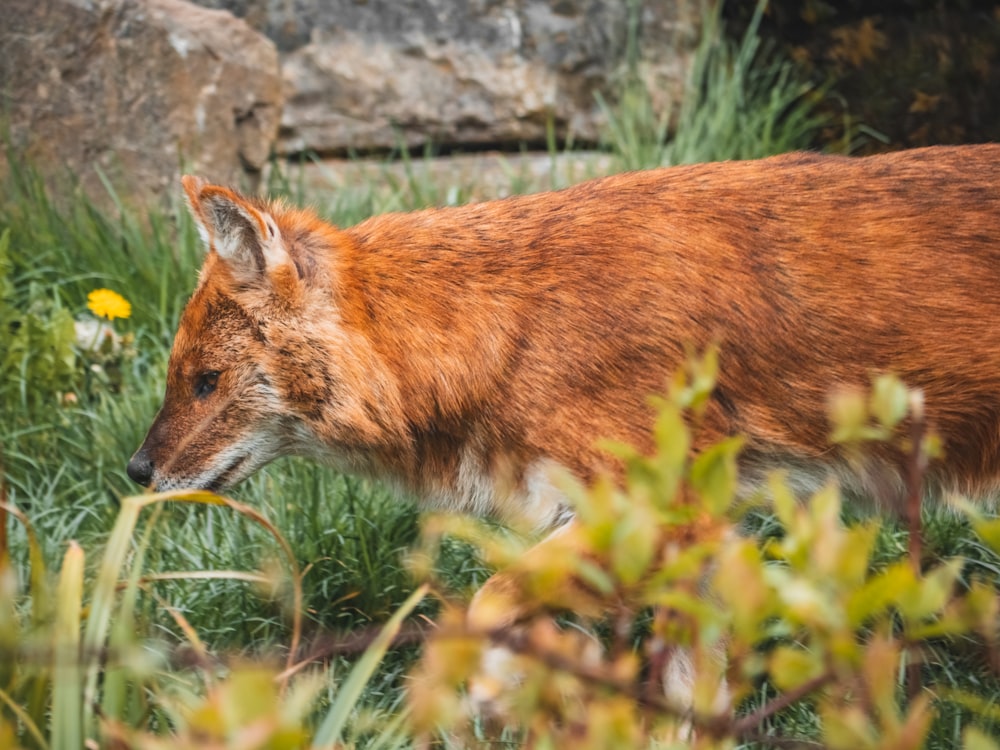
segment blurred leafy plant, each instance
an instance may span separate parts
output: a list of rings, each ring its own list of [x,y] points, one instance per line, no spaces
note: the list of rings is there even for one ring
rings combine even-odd
[[[73,316],[56,298],[39,285],[29,284],[25,295],[15,297],[10,229],[0,234],[0,398],[21,404],[28,411],[43,405],[50,407],[60,393],[70,390],[82,380],[75,349],[76,339]]]
[[[123,297],[107,289],[94,290],[88,303],[93,319],[84,312],[76,319],[58,295],[38,282],[15,283],[15,272],[11,249],[12,234],[9,228],[0,233],[0,401],[8,404],[10,417],[18,419],[23,427],[33,424],[40,410],[50,412],[61,405],[70,406],[77,404],[81,394],[96,398],[103,391],[117,392],[120,388],[122,364],[135,355],[132,334],[119,335],[111,325],[115,318],[128,318],[132,307]]]
[[[739,500],[736,460],[741,444],[733,438],[693,456],[689,450],[703,406],[714,385],[716,358],[711,353],[677,377],[655,423],[656,451],[650,456],[615,446],[625,465],[623,488],[606,478],[587,490],[564,477],[560,480],[575,503],[578,518],[570,527],[527,553],[466,520],[433,518],[416,567],[426,573],[434,568],[427,561],[441,535],[454,534],[479,546],[485,557],[520,582],[517,610],[532,613],[514,628],[507,627],[508,598],[484,611],[495,613],[496,628],[483,620],[480,600],[472,628],[468,609],[443,593],[447,610],[414,675],[410,703],[417,729],[428,743],[439,732],[471,739],[479,685],[493,685],[489,706],[505,722],[522,728],[527,747],[658,747],[678,742],[702,748],[731,747],[739,743],[819,741],[828,748],[922,748],[941,700],[963,701],[966,709],[992,719],[992,710],[968,695],[946,694],[913,682],[907,665],[920,663],[933,640],[976,634],[995,649],[1000,602],[994,584],[978,576],[962,582],[962,559],[949,559],[924,569],[905,559],[874,565],[879,523],[873,519],[848,527],[841,519],[841,496],[833,484],[801,503],[777,473],[766,488],[783,533],[763,543],[735,533],[744,504]],[[919,399],[892,378],[877,380],[871,396],[835,409],[835,434],[897,440],[899,425],[921,421]],[[820,717],[817,736],[775,736],[769,720],[799,703],[809,705]],[[1000,548],[999,523],[983,519],[975,521],[985,542]],[[760,692],[762,681],[770,685],[770,698],[742,715],[737,707]],[[556,628],[549,613],[568,610],[578,613],[575,626]],[[513,654],[499,672],[491,659],[498,644]],[[935,440],[925,433],[909,450],[924,455]],[[982,734],[968,730],[968,747],[992,747]],[[601,645],[590,633],[601,621],[607,634]]]
[[[85,551],[71,541],[54,580],[46,572],[38,544],[27,518],[14,506],[0,500],[0,529],[13,517],[27,528],[32,562],[28,596],[22,596],[6,547],[6,534],[0,535],[0,732],[3,747],[66,750],[103,746],[149,750],[161,748],[276,750],[310,747],[318,749],[339,747],[364,688],[407,617],[423,599],[427,588],[418,588],[386,624],[344,680],[315,726],[316,703],[330,681],[327,673],[297,662],[303,609],[299,571],[290,547],[273,525],[258,512],[240,503],[203,492],[175,492],[126,498],[90,588],[85,582]],[[144,621],[140,613],[141,592],[162,575],[142,576],[143,563],[163,502],[223,505],[257,523],[274,537],[288,562],[289,587],[280,573],[227,571],[173,573],[192,578],[219,577],[255,581],[276,593],[288,591],[288,613],[295,623],[283,670],[266,663],[239,663],[227,669],[211,658],[178,609],[166,607],[189,637],[189,645],[197,658],[188,671],[168,667],[168,658],[178,650],[142,634]],[[143,529],[138,520],[147,507],[157,508]],[[395,720],[398,743],[404,739],[402,714]]]

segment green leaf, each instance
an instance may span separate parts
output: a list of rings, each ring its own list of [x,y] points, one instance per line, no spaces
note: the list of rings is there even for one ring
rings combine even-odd
[[[813,582],[774,567],[767,567],[765,571],[765,577],[772,589],[775,590],[782,604],[784,616],[794,622],[825,629],[837,628],[843,626],[843,613],[828,598],[820,586]]]
[[[898,731],[898,742],[893,746],[903,748],[921,748],[925,746],[925,740],[931,726],[935,713],[931,706],[931,696],[927,693],[922,693],[909,706],[909,711],[902,725]]]
[[[831,484],[817,491],[807,503],[809,523],[790,530],[794,536],[804,532],[803,547],[807,548],[809,564],[820,574],[826,576],[834,575],[839,566],[846,537],[845,529],[840,521],[841,501],[839,489]]]
[[[918,583],[908,562],[898,562],[889,566],[849,593],[845,605],[849,624],[853,627],[857,627],[874,618],[883,614],[888,607],[894,605],[901,599],[911,598]]]
[[[896,677],[899,671],[901,648],[899,643],[890,637],[875,635],[865,648],[862,659],[862,670],[867,688],[867,696],[874,704],[882,718],[883,723],[897,717],[898,711],[896,704]]]
[[[787,529],[793,525],[795,518],[796,510],[799,506],[795,497],[787,483],[787,471],[775,471],[769,476],[768,485],[774,510],[782,525]]]
[[[614,574],[626,585],[633,585],[639,581],[647,571],[655,553],[656,541],[659,532],[657,520],[649,510],[640,505],[632,508],[615,528],[613,542],[611,549],[611,563]]]
[[[52,701],[52,734],[51,747],[57,750],[64,748],[82,748],[84,744],[83,709],[83,678],[80,659],[80,634],[82,615],[84,552],[77,543],[71,541],[69,548],[65,554],[57,586],[56,616],[53,631],[53,649],[55,656]]]
[[[938,613],[952,596],[954,588],[962,569],[963,561],[956,558],[930,571],[923,579],[919,580],[909,596],[900,597],[898,604],[902,615],[913,622],[917,622]]]
[[[590,490],[584,494],[576,505],[579,519],[585,528],[590,543],[596,551],[603,551],[609,549],[613,543],[618,520],[617,488],[609,477],[599,477]]]
[[[974,726],[969,726],[964,730],[962,746],[963,750],[1000,750],[1000,744],[986,733]]]
[[[733,618],[734,628],[741,636],[751,639],[756,638],[760,627],[764,620],[772,616],[774,608],[774,596],[763,575],[764,563],[756,543],[748,539],[724,546],[720,551],[716,567],[712,577],[713,589]]]
[[[583,558],[577,562],[576,576],[578,575],[583,583],[604,595],[608,595],[615,590],[615,583],[611,575],[599,565],[590,560]]]
[[[835,571],[839,582],[843,585],[851,588],[862,585],[868,575],[871,555],[878,536],[879,528],[878,523],[869,523],[864,525],[848,529],[843,535],[838,557],[835,564]]]
[[[746,440],[741,437],[731,437],[712,446],[699,454],[692,464],[690,472],[690,483],[699,494],[712,514],[719,515],[731,506],[738,486],[738,471],[737,458]]]
[[[902,382],[894,375],[879,375],[874,381],[870,399],[870,410],[882,426],[890,430],[894,429],[905,417],[909,409],[910,392]]]
[[[862,439],[869,416],[864,394],[857,390],[843,390],[833,395],[830,400],[829,411],[829,416],[834,429],[830,439],[834,443],[844,443],[857,442]]]
[[[718,379],[719,363],[718,347],[713,345],[708,347],[700,357],[695,356],[689,357],[688,365],[690,376],[689,396],[690,401],[687,407],[697,414],[702,413],[714,390]]]
[[[825,701],[819,710],[821,719],[824,744],[832,750],[863,750],[878,747],[878,734],[870,719],[857,704],[836,705]]]
[[[813,652],[797,646],[783,646],[777,647],[771,654],[769,670],[773,684],[780,690],[788,691],[798,687],[819,676],[823,671],[823,664],[821,658]]]
[[[656,420],[654,430],[654,436],[656,441],[658,462],[662,470],[672,476],[680,477],[686,462],[690,448],[690,439],[688,429],[680,409],[669,403],[665,403]]]
[[[986,545],[990,547],[995,553],[1000,554],[1000,518],[985,519],[983,518],[974,518],[972,522],[973,528]]]

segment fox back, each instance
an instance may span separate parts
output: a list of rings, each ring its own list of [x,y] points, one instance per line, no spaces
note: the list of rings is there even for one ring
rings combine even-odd
[[[192,487],[225,490],[277,456],[296,453],[393,482],[434,505],[525,521],[539,528],[558,526],[572,514],[548,479],[551,466],[563,466],[585,481],[617,466],[596,442],[604,437],[648,448],[653,415],[650,403],[692,349],[719,346],[720,379],[697,436],[696,449],[730,434],[746,435],[741,467],[749,482],[773,466],[791,466],[808,479],[836,473],[862,491],[901,492],[898,457],[884,447],[860,473],[828,441],[827,398],[834,387],[868,387],[874,374],[892,372],[924,392],[928,419],[944,440],[946,458],[930,468],[932,485],[981,496],[1000,489],[1000,145],[924,149],[863,158],[794,154],[760,160],[656,169],[593,180],[564,190],[463,206],[378,216],[348,229],[333,228],[311,212],[184,178],[186,196],[209,251],[171,352],[164,404],[128,468],[133,480],[162,489]]]

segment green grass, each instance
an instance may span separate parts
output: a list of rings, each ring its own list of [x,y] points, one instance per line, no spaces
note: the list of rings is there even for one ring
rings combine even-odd
[[[21,395],[46,363],[29,360],[14,368],[3,384],[2,459],[9,500],[29,512],[50,560],[56,559],[65,541],[73,537],[87,544],[101,541],[117,514],[120,498],[137,490],[124,474],[126,460],[139,444],[163,396],[166,357],[180,311],[194,283],[203,253],[186,213],[178,208],[169,214],[149,213],[145,228],[129,214],[120,221],[103,214],[82,197],[67,211],[49,202],[32,172],[20,169],[0,213],[0,233],[8,229],[12,292],[7,302],[12,313],[39,308],[66,310],[74,317],[85,317],[86,293],[105,286],[124,294],[133,304],[133,317],[114,326],[134,336],[133,355],[122,357],[119,383],[106,383],[81,371],[29,399]],[[342,575],[345,587],[365,590],[364,609],[379,619],[392,609],[391,599],[401,600],[398,550],[410,545],[417,531],[413,506],[369,484],[343,478],[302,462],[284,461],[244,485],[238,495],[269,510],[311,560],[327,556],[356,573]],[[151,554],[167,563],[195,567],[253,567],[264,553],[235,519],[198,508],[170,509],[163,528],[171,530],[157,541]],[[315,574],[318,597],[340,598],[347,592],[328,588],[332,564]],[[222,620],[239,621],[234,612],[206,607]],[[382,580],[384,590],[368,592],[372,578]],[[77,367],[87,368],[89,358],[78,356]],[[64,394],[73,392],[76,402],[68,405]],[[384,569],[390,557],[396,576]]]
[[[181,308],[194,283],[203,252],[186,213],[179,208],[138,218],[99,211],[82,195],[63,207],[51,202],[28,167],[17,170],[0,207],[0,236],[6,236],[0,354],[0,466],[7,500],[28,515],[50,569],[56,569],[70,539],[87,551],[88,581],[126,496],[138,490],[123,473],[128,457],[138,446],[162,399],[167,354]],[[385,623],[415,588],[402,556],[418,535],[418,515],[413,504],[369,482],[341,476],[302,461],[283,460],[246,483],[233,494],[265,513],[294,545],[300,568],[310,568],[303,580],[306,643],[325,634]],[[187,640],[165,603],[176,609],[214,654],[273,656],[288,647],[291,620],[286,596],[240,580],[192,578],[154,582],[138,595],[136,627],[168,654]],[[228,509],[170,504],[153,520],[142,518],[140,528],[152,523],[142,572],[191,571],[256,571],[274,566],[279,554],[272,538]],[[56,323],[64,317],[86,317],[86,293],[97,287],[113,288],[132,302],[134,315],[114,328],[135,338],[124,355],[97,359],[71,350],[73,369],[55,365],[64,359]],[[400,677],[414,656],[411,648],[393,655],[368,687],[369,703],[385,710],[399,702]],[[28,546],[24,526],[6,520],[15,568],[26,581]],[[25,335],[32,314],[39,319],[22,358],[14,362],[5,344]],[[53,747],[73,746],[72,736],[59,729]],[[338,220],[361,219],[357,205],[349,205]],[[481,579],[469,554],[462,566]],[[0,690],[17,690],[18,684],[5,685],[0,674]],[[350,661],[338,656],[339,675]]]
[[[778,56],[756,33],[766,3],[760,1],[744,36],[736,42],[720,33],[722,2],[706,13],[702,37],[694,57],[682,101],[671,109],[659,112],[637,72],[638,61],[634,58],[615,107],[598,98],[608,123],[604,141],[616,156],[621,170],[735,159],[752,159],[808,147],[811,139],[828,123],[820,108],[826,92],[800,79],[791,62]]]

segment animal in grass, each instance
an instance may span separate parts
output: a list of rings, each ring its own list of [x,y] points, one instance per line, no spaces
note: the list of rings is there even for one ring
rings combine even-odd
[[[551,466],[563,466],[584,481],[616,468],[614,459],[595,445],[601,437],[650,448],[651,402],[691,351],[716,343],[720,352],[720,377],[695,439],[694,451],[733,433],[747,436],[739,464],[749,485],[773,467],[792,466],[803,486],[822,483],[831,472],[863,493],[902,497],[901,457],[882,445],[861,471],[828,442],[827,395],[837,385],[869,386],[873,374],[892,371],[925,394],[927,418],[944,440],[947,458],[930,466],[931,487],[985,495],[1000,487],[1000,145],[930,148],[862,158],[797,153],[755,161],[702,164],[620,174],[557,191],[468,205],[377,216],[348,229],[333,227],[310,212],[185,177],[183,187],[208,253],[170,355],[164,403],[127,471],[136,482],[161,490],[187,488],[227,489],[279,455],[299,454],[394,483],[434,507],[497,516],[552,531],[572,525],[573,510],[549,479]],[[485,585],[498,591],[510,586],[501,573]]]

